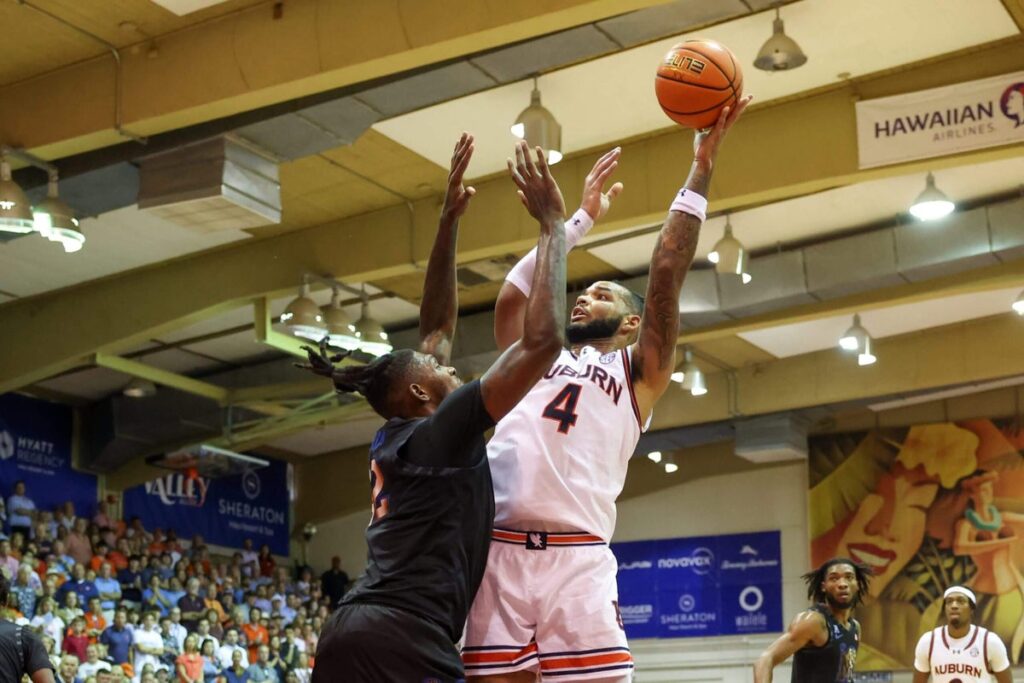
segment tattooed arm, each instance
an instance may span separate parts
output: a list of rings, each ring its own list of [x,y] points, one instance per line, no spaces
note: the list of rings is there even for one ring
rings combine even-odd
[[[641,416],[645,419],[650,415],[654,405],[667,388],[674,368],[679,324],[679,295],[685,276],[693,260],[702,220],[688,213],[671,210],[659,235],[652,257],[645,303],[638,339],[633,348],[633,367],[636,394]],[[697,132],[694,143],[694,160],[685,185],[686,190],[707,197],[712,172],[719,145],[727,132],[743,112],[750,100],[748,95],[732,111],[726,107],[713,128]]]

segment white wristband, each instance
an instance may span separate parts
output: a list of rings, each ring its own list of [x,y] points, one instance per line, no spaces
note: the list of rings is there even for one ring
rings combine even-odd
[[[706,214],[708,203],[707,199],[694,191],[683,188],[679,191],[670,207],[670,211],[679,211],[687,213],[696,217],[703,223],[706,219]]]

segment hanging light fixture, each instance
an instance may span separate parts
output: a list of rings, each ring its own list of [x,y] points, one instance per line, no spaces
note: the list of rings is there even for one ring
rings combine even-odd
[[[741,243],[733,236],[731,222],[727,215],[725,228],[723,237],[715,244],[712,250],[708,255],[708,260],[715,265],[715,271],[721,275],[732,275],[739,276],[743,284],[749,283],[753,279],[747,270],[748,261],[747,252]]]
[[[519,139],[525,139],[531,147],[539,146],[546,152],[549,165],[554,165],[562,159],[561,146],[561,126],[550,111],[541,105],[541,99],[535,76],[530,105],[521,112],[510,129],[513,136]]]
[[[0,231],[21,234],[33,232],[35,224],[30,204],[26,196],[18,184],[13,180],[10,165],[5,156],[1,156],[0,161]]]
[[[648,459],[655,463],[660,463],[662,460],[662,453],[659,451],[652,451],[647,454]]]
[[[1021,293],[1013,303],[1011,308],[1019,315],[1024,316],[1024,290]]]
[[[320,309],[329,339],[330,346],[347,350],[354,350],[360,347],[360,340],[356,333],[356,329],[348,315],[340,305],[341,291],[336,285],[332,292],[332,298],[330,304]]]
[[[673,455],[670,455],[665,458],[664,462],[664,466],[665,472],[670,474],[677,472],[679,468],[677,464]]]
[[[773,24],[773,34],[762,46],[754,62],[756,68],[767,71],[781,71],[794,69],[806,63],[807,57],[795,41],[785,34],[783,20],[781,19],[778,6],[776,6],[776,14]]]
[[[364,287],[362,293],[361,317],[355,324],[355,335],[359,340],[359,349],[374,356],[379,356],[389,353],[394,347],[388,342],[388,336],[380,322],[370,316],[368,297]]]
[[[133,398],[145,398],[155,395],[157,390],[155,385],[152,381],[136,377],[131,380],[122,390],[123,395]]]
[[[955,205],[942,191],[937,188],[933,174],[929,172],[926,177],[926,187],[909,208],[910,213],[920,220],[925,221],[937,220],[946,216],[955,209]]]
[[[839,338],[839,346],[845,351],[857,353],[858,364],[862,366],[873,364],[877,359],[872,350],[872,340],[870,335],[861,323],[860,315],[855,313],[851,327]]]
[[[58,177],[56,171],[50,171],[47,196],[43,199],[33,208],[34,226],[35,230],[48,239],[62,244],[66,253],[76,252],[81,249],[86,239],[72,210],[66,203],[59,199],[58,192]]]
[[[696,364],[692,361],[692,352],[687,346],[684,350],[684,363],[682,367],[683,379],[681,383],[684,390],[688,390],[692,396],[700,396],[705,395],[708,391],[704,374]]]
[[[309,296],[309,284],[304,282],[300,289],[299,296],[288,305],[285,311],[280,317],[280,322],[286,325],[292,335],[303,338],[318,341],[328,334],[320,308]]]

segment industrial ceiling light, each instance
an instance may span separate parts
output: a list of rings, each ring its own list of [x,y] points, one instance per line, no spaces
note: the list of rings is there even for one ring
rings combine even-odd
[[[394,347],[388,342],[388,336],[380,322],[370,316],[368,298],[364,287],[362,295],[361,317],[355,324],[355,335],[359,340],[359,349],[374,356],[379,356],[389,353]]]
[[[662,460],[662,453],[659,451],[652,451],[647,454],[648,459],[655,463],[660,463]]]
[[[872,341],[869,335],[865,340],[863,347],[858,355],[858,366],[864,366],[874,364],[877,360],[877,359],[872,350]]]
[[[532,148],[538,146],[547,153],[548,164],[553,165],[559,162],[563,156],[561,152],[561,126],[550,111],[541,105],[541,100],[536,78],[534,78],[534,85],[531,95],[531,104],[521,112],[510,129],[514,137],[521,139],[525,139]]]
[[[1024,290],[1021,293],[1013,303],[1011,308],[1019,315],[1024,316]]]
[[[920,220],[925,221],[937,220],[946,216],[955,209],[955,204],[940,190],[936,186],[933,174],[929,172],[926,177],[926,187],[910,207],[909,212]]]
[[[723,237],[715,244],[712,250],[708,255],[708,260],[715,265],[716,272],[722,275],[730,275],[739,276],[743,284],[749,283],[753,279],[747,270],[748,261],[747,252],[743,246],[733,235],[730,220],[728,216]]]
[[[340,305],[341,290],[337,287],[333,287],[331,303],[321,309],[323,319],[329,338],[330,346],[347,350],[354,350],[359,348],[360,340],[356,335],[356,329],[348,315]]]
[[[148,380],[136,377],[131,380],[122,390],[123,395],[133,398],[143,398],[150,397],[156,394],[157,389],[154,383]]]
[[[684,351],[684,356],[685,360],[682,367],[683,379],[681,383],[684,390],[689,390],[692,396],[700,396],[705,395],[708,391],[704,374],[696,364],[692,361],[692,351],[687,347]]]
[[[328,332],[323,320],[323,316],[319,307],[309,296],[309,285],[304,282],[300,289],[299,296],[288,305],[285,311],[280,317],[280,322],[286,325],[292,335],[316,341],[321,340]]]
[[[839,340],[839,346],[845,351],[857,353],[858,365],[864,366],[875,363],[877,359],[872,350],[872,340],[870,335],[867,330],[862,326],[859,314],[855,314],[852,325]]]
[[[779,8],[776,6],[776,16],[773,22],[773,34],[762,46],[754,62],[756,68],[767,71],[781,71],[794,69],[804,64],[807,60],[806,56],[794,40],[785,34],[784,23],[779,14]]]
[[[71,208],[58,197],[58,179],[56,171],[50,171],[47,196],[43,199],[33,208],[34,226],[35,230],[48,239],[62,244],[66,253],[76,252],[81,249],[86,239]]]
[[[0,158],[0,231],[21,234],[32,233],[35,225],[30,204],[26,196],[18,184],[13,180],[10,166],[5,156]]]
[[[670,474],[677,472],[679,468],[675,461],[674,456],[670,455],[665,458],[664,465],[665,472]]]

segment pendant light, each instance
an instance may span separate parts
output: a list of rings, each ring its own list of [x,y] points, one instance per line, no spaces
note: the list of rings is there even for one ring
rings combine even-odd
[[[356,329],[348,315],[340,305],[341,292],[338,287],[333,287],[331,303],[321,309],[323,319],[329,338],[330,346],[347,350],[354,350],[359,348],[360,340],[356,335]]]
[[[683,378],[681,383],[684,390],[688,390],[692,396],[700,396],[705,395],[708,391],[704,374],[697,365],[693,362],[692,356],[692,352],[687,346],[684,350],[684,363],[682,368]]]
[[[723,237],[715,244],[712,250],[708,255],[708,260],[715,265],[716,272],[721,275],[728,275],[739,276],[743,284],[751,282],[752,278],[747,270],[748,262],[747,252],[742,243],[733,236],[731,222],[727,215]]]
[[[76,252],[81,249],[86,239],[72,210],[66,203],[59,199],[58,192],[58,177],[56,171],[50,171],[47,196],[43,199],[33,208],[34,226],[35,230],[48,239],[62,244],[66,253]]]
[[[0,231],[19,234],[27,234],[34,230],[35,223],[30,204],[25,194],[17,183],[13,179],[10,165],[4,155],[0,159]]]
[[[1013,303],[1011,308],[1019,315],[1024,316],[1024,290],[1021,293]]]
[[[535,77],[530,105],[521,112],[510,129],[513,135],[519,139],[525,139],[531,148],[538,146],[545,151],[549,165],[557,164],[562,158],[561,147],[561,126],[550,111],[541,105],[541,98]]]
[[[672,455],[668,455],[664,460],[664,466],[665,472],[671,474],[677,472],[679,468],[678,464],[675,461],[675,457]]]
[[[280,317],[280,322],[286,326],[291,334],[295,336],[315,341],[319,341],[328,333],[319,306],[309,296],[309,286],[306,282],[300,288],[299,296],[288,305],[285,311]]]
[[[388,336],[380,322],[371,317],[369,310],[369,301],[364,287],[362,293],[361,318],[355,323],[355,335],[359,340],[359,349],[374,356],[380,356],[388,353],[394,348],[388,340]]]
[[[839,346],[845,351],[857,354],[858,365],[862,366],[874,364],[877,360],[872,349],[872,338],[861,322],[859,314],[855,314],[851,326],[839,340]]]
[[[794,69],[806,63],[807,57],[795,41],[785,34],[783,21],[780,16],[779,9],[776,5],[776,14],[773,24],[773,34],[761,47],[754,62],[756,68],[767,71],[781,71]]]
[[[909,212],[920,220],[925,221],[937,220],[946,216],[955,209],[955,205],[942,191],[937,188],[933,174],[929,172],[926,177],[926,187],[910,207]]]

